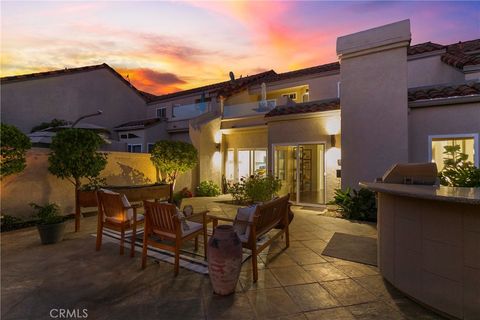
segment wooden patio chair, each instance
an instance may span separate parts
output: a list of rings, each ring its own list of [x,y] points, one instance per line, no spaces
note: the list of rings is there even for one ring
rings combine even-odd
[[[177,277],[179,270],[179,257],[182,244],[186,241],[193,239],[195,240],[195,250],[198,250],[198,235],[203,234],[205,260],[207,256],[207,224],[206,215],[207,211],[196,213],[187,218],[201,218],[201,223],[186,220],[182,221],[178,216],[176,206],[168,203],[159,203],[143,201],[145,212],[145,221],[142,256],[142,269],[146,267],[147,249],[148,245],[173,252],[175,254],[174,273]],[[162,243],[157,240],[169,240],[173,242],[173,245]],[[184,223],[188,225],[189,230],[187,230],[181,225]]]
[[[220,217],[212,216],[208,217],[212,219],[214,229],[217,225],[219,220],[235,223],[247,224],[247,229],[245,234],[239,235],[243,248],[251,249],[252,256],[253,282],[257,282],[258,278],[257,256],[275,240],[279,237],[285,235],[286,247],[287,249],[289,246],[289,217],[288,213],[290,194],[284,196],[257,206],[253,215],[248,221],[242,221]],[[272,236],[264,243],[259,246],[256,241],[274,228],[280,230]]]
[[[137,214],[137,209],[142,205],[130,205],[126,199],[122,199],[123,195],[112,192],[111,193],[99,190],[97,192],[98,212],[97,233],[96,250],[99,251],[101,247],[102,241],[103,229],[105,228],[121,232],[120,249],[120,255],[124,254],[125,231],[132,230],[130,256],[134,257],[137,226],[143,224],[144,216]]]

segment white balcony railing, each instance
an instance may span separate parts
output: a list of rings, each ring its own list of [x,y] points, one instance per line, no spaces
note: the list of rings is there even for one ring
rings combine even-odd
[[[259,115],[264,114],[275,108],[276,104],[275,98],[270,100],[262,101],[257,101],[248,103],[224,106],[223,117],[224,119],[229,118],[245,117]]]
[[[206,102],[202,103],[198,103],[186,105],[173,106],[173,116],[172,120],[174,121],[194,118],[203,114],[209,111],[210,109],[210,104],[209,102]]]

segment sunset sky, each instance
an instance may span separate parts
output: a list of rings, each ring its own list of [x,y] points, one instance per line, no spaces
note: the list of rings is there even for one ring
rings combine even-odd
[[[480,2],[316,2],[193,2],[106,2],[37,2],[1,1],[1,76],[12,75],[106,63],[131,80],[140,89],[151,93],[162,94],[227,80],[229,71],[233,71],[237,76],[252,74],[271,69],[280,72],[336,61],[335,47],[336,37],[408,18],[411,22],[413,44],[429,41],[446,44],[480,37]]]

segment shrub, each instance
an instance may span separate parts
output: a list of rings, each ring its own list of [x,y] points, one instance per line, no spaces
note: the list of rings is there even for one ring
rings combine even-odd
[[[376,206],[375,193],[367,189],[362,188],[358,191],[348,188],[344,191],[337,189],[335,191],[334,200],[328,203],[337,205],[342,216],[347,219],[370,221],[376,221],[377,210]]]
[[[26,166],[26,151],[32,147],[29,139],[27,136],[14,126],[8,125],[2,123],[0,137],[1,153],[0,176],[2,177],[23,171]]]
[[[183,198],[189,198],[193,197],[193,196],[192,192],[185,187],[180,191],[176,193],[174,193],[173,198],[173,202],[179,207]]]
[[[282,185],[280,180],[270,175],[263,176],[258,174],[250,176],[249,178],[241,178],[239,182],[234,184],[228,188],[228,192],[233,195],[232,196],[236,202],[241,203],[263,202],[271,200],[275,196],[276,196]]]
[[[176,179],[178,175],[191,169],[198,163],[198,153],[196,149],[192,144],[180,141],[163,140],[155,143],[151,152],[151,160],[153,164],[165,178],[161,180],[171,183],[175,186]]]
[[[445,186],[460,187],[480,187],[480,168],[476,168],[472,162],[468,160],[468,155],[460,152],[460,145],[455,145],[453,146],[444,146],[445,151],[442,153],[446,155],[444,159],[444,167],[439,174],[440,183]]]
[[[214,197],[220,195],[221,193],[220,187],[212,181],[208,180],[209,181],[202,181],[198,187],[196,189],[196,196],[201,197]]]
[[[30,206],[36,211],[36,215],[40,220],[39,224],[44,224],[42,225],[59,223],[65,221],[65,217],[59,215],[60,211],[60,209],[58,205],[54,203],[47,203],[46,205],[42,206],[39,205],[34,203],[30,203]]]
[[[39,125],[36,126],[31,129],[31,133],[32,132],[40,131],[47,128],[53,128],[68,125],[70,124],[70,122],[65,120],[59,119],[54,118],[51,122],[43,122]]]

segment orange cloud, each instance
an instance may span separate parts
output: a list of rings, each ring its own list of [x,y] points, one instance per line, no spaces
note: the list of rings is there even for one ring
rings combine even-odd
[[[118,72],[125,78],[131,82],[134,86],[143,91],[154,94],[158,95],[177,91],[182,90],[177,86],[188,83],[183,80],[176,75],[172,73],[166,72],[161,72],[146,68],[141,68],[139,69],[117,69]]]

